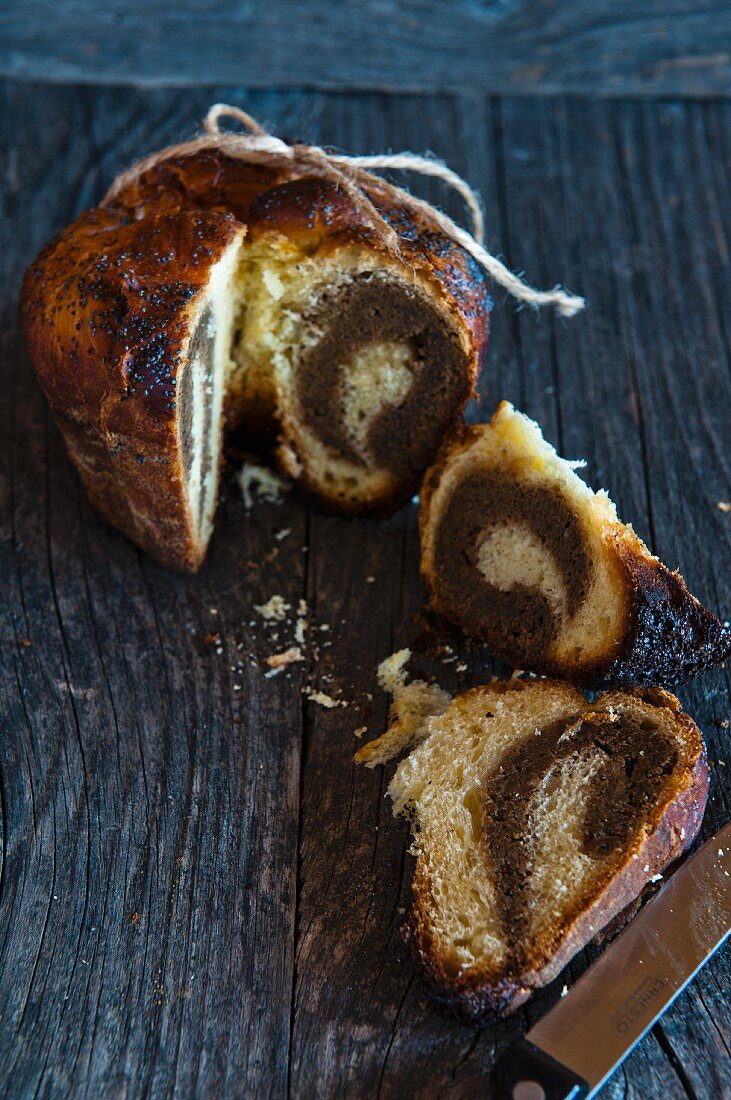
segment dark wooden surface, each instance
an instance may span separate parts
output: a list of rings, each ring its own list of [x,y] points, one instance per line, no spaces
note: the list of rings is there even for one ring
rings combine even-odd
[[[393,820],[384,793],[390,772],[354,767],[355,727],[381,732],[388,703],[375,684],[375,665],[402,644],[419,648],[416,507],[381,524],[323,519],[294,498],[246,512],[235,486],[227,484],[207,565],[198,577],[177,577],[155,566],[97,518],[87,503],[27,362],[16,318],[18,284],[26,263],[51,233],[100,196],[116,170],[146,151],[188,134],[213,98],[231,99],[286,132],[360,151],[431,147],[483,191],[490,244],[542,286],[561,280],[588,297],[588,311],[569,323],[514,310],[499,294],[479,416],[505,396],[536,418],[564,455],[589,459],[588,479],[609,488],[623,515],[713,609],[731,612],[731,516],[715,506],[730,497],[731,105],[710,103],[249,92],[220,88],[187,92],[35,86],[10,82],[0,86],[0,161],[3,211],[0,248],[0,783],[3,834],[0,891],[0,1092],[8,1097],[480,1096],[493,1057],[553,1003],[595,952],[584,951],[561,978],[510,1019],[472,1029],[441,1017],[428,1006],[400,938],[410,871],[406,825]],[[729,950],[717,956],[604,1089],[603,1098],[731,1097]],[[679,693],[707,736],[713,768],[706,837],[728,819],[731,799],[729,668],[718,668]],[[267,680],[265,658],[277,647],[251,609],[275,593],[309,603],[312,625],[307,663]],[[477,682],[493,668],[480,649],[461,646],[467,673],[417,656],[416,665],[453,689]],[[351,706],[326,711],[301,694],[305,683],[342,696]]]
[[[228,81],[252,87],[289,87],[463,91],[495,94],[594,93],[609,95],[718,95],[731,93],[731,8],[726,0],[542,0],[248,0],[14,0],[0,3],[0,73],[24,78],[187,86]]]

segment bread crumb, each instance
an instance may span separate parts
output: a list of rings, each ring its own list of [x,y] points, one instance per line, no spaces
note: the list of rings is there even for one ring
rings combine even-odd
[[[292,605],[287,604],[281,595],[273,595],[265,604],[259,605],[254,605],[254,610],[266,621],[281,621],[285,619],[287,613],[290,609]]]
[[[396,652],[381,662],[377,671],[378,679],[382,688],[394,697],[389,714],[389,727],[383,735],[364,746],[355,756],[356,761],[371,767],[388,762],[396,756],[410,750],[426,738],[429,732],[429,719],[442,715],[453,698],[437,685],[431,685],[420,679],[407,683],[404,668],[411,655],[410,649],[406,648]]]
[[[362,738],[363,734],[367,732],[367,726],[362,726],[354,731],[354,736],[357,738]]]
[[[393,695],[397,694],[399,690],[405,688],[406,680],[404,668],[412,654],[408,647],[395,652],[381,662],[378,667],[377,672],[378,681],[383,690]]]
[[[718,501],[716,505],[717,509],[718,509],[724,513],[728,513],[731,512],[731,501]]]
[[[375,582],[375,576],[371,575],[370,575],[365,578],[365,582],[370,584]]]
[[[339,707],[346,707],[350,704],[344,700],[337,700],[325,693],[308,687],[304,689],[305,695],[312,701],[328,709]]]
[[[291,488],[291,484],[267,467],[255,463],[245,462],[239,471],[238,480],[244,503],[245,510],[250,510],[253,504],[252,487],[255,487],[256,496],[271,503],[280,503],[283,497]]]
[[[287,537],[291,532],[292,528],[283,528],[276,532],[274,537],[278,541],[280,541]]]
[[[299,647],[292,647],[280,653],[272,655],[267,658],[267,664],[272,668],[279,668],[304,660],[303,655]]]

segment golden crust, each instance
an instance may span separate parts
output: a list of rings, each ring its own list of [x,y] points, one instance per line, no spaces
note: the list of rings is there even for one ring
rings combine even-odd
[[[422,216],[405,210],[395,190],[385,183],[374,184],[370,196],[398,234],[400,253],[395,256],[385,235],[366,222],[346,194],[330,182],[314,178],[290,178],[283,172],[255,167],[212,150],[161,162],[130,184],[107,205],[82,214],[41,252],[26,274],[22,296],[22,313],[31,359],[63,431],[67,446],[92,498],[106,517],[160,562],[188,571],[199,567],[206,547],[196,545],[186,507],[180,459],[176,446],[175,381],[196,301],[226,247],[246,233],[253,243],[266,238],[302,255],[327,257],[346,247],[380,253],[389,264],[402,266],[420,280],[448,312],[470,354],[464,389],[465,402],[474,385],[488,333],[489,302],[483,275],[471,257]],[[387,511],[414,490],[412,484],[367,502],[363,510]],[[342,512],[342,504],[302,477],[303,487],[320,504]],[[236,402],[248,400],[244,390],[229,395],[228,409],[236,419]],[[268,410],[253,410],[263,425]]]
[[[588,709],[599,709],[635,697],[643,703],[667,711],[667,720],[680,730],[685,752],[683,763],[661,803],[653,807],[636,842],[605,870],[588,905],[577,904],[567,915],[551,940],[540,945],[521,974],[504,973],[498,966],[474,966],[456,973],[432,931],[432,914],[435,908],[428,871],[418,861],[412,885],[412,906],[405,934],[424,976],[432,999],[463,1019],[476,1023],[490,1013],[509,1014],[530,997],[534,990],[551,982],[577,952],[632,906],[647,883],[680,857],[693,844],[701,825],[708,794],[709,776],[705,745],[696,724],[681,708],[677,698],[659,688],[600,695]],[[549,691],[568,686],[556,681],[540,681]],[[525,682],[511,681],[500,690],[508,691]],[[584,697],[575,692],[584,709],[587,705]],[[488,690],[494,691],[499,685],[492,683]],[[470,695],[486,690],[478,687]]]

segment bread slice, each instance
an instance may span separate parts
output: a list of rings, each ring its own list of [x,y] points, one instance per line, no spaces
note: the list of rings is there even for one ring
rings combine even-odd
[[[92,499],[108,519],[161,562],[188,571],[200,567],[211,534],[224,427],[241,432],[245,449],[264,444],[277,452],[280,465],[318,506],[339,513],[389,512],[411,497],[473,390],[487,338],[490,303],[483,274],[471,258],[427,217],[407,207],[397,189],[374,181],[369,193],[384,222],[368,221],[349,196],[330,181],[261,167],[209,150],[162,160],[116,192],[106,205],[84,213],[45,248],[27,272],[22,293],[22,311],[31,359]]]
[[[691,844],[700,827],[708,790],[707,760],[701,734],[673,696],[657,688],[604,694],[591,703],[574,688],[562,682],[532,679],[480,686],[455,699],[442,716],[431,718],[429,737],[401,762],[389,787],[395,813],[410,817],[416,861],[409,937],[434,998],[464,1018],[477,1021],[490,1011],[509,1013],[558,974],[570,958],[631,903],[643,888]]]
[[[212,530],[220,470],[224,396],[229,369],[235,288],[245,230],[240,224],[201,212],[136,221],[102,209],[82,213],[73,226],[49,243],[26,274],[21,304],[30,356],[74,462],[94,504],[108,520],[160,562],[184,570],[194,570],[201,564]]]
[[[731,652],[731,629],[693,598],[679,573],[669,571],[646,547],[630,526],[622,523],[605,491],[594,492],[576,475],[573,465],[559,457],[533,422],[503,401],[488,425],[465,429],[460,439],[448,446],[426,477],[421,499],[422,570],[435,607],[467,633],[485,641],[495,655],[517,667],[568,679],[589,689],[658,684],[669,686],[681,683]]]
[[[326,181],[307,179],[281,185],[259,198],[250,209],[236,370],[232,383],[245,399],[237,401],[243,416],[255,390],[257,406],[269,401],[281,430],[277,456],[286,473],[319,505],[340,513],[386,512],[410,497],[418,488],[425,469],[454,428],[473,386],[486,337],[489,303],[481,278],[444,238],[427,237],[428,226],[409,217],[385,187],[374,187],[370,197],[398,229],[401,254],[396,256],[372,230],[361,223],[348,198]]]

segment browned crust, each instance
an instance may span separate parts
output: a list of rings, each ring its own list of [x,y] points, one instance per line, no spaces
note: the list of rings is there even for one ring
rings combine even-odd
[[[467,450],[481,437],[485,430],[485,423],[469,425],[461,423],[450,437],[444,441],[434,462],[425,472],[420,491],[420,501],[419,522],[421,545],[425,544],[427,531],[431,521],[431,513],[432,499],[440,484],[442,476],[449,465],[458,455]],[[424,571],[423,576],[431,588],[429,578]]]
[[[680,709],[679,700],[660,689],[639,689],[633,693],[644,702],[668,711],[668,720],[680,726],[686,751],[686,763],[662,804],[655,807],[644,828],[642,838],[613,866],[609,868],[595,886],[593,900],[587,905],[576,905],[552,940],[538,948],[529,968],[519,975],[501,972],[498,968],[487,966],[454,974],[432,930],[430,914],[435,909],[428,874],[418,860],[412,887],[413,905],[405,932],[433,1000],[466,1021],[478,1022],[490,1013],[508,1014],[529,998],[534,990],[552,981],[578,951],[594,939],[601,930],[629,908],[649,881],[675,861],[694,843],[700,829],[708,795],[709,775],[705,745],[696,723]],[[622,698],[619,694],[604,694],[586,709],[595,709]]]
[[[373,251],[417,274],[450,317],[471,351],[462,404],[454,413],[456,419],[473,388],[488,335],[489,302],[482,273],[469,255],[438,231],[428,218],[405,211],[392,187],[375,183],[370,196],[399,235],[400,253],[395,257],[386,238],[360,216],[347,196],[330,182],[312,178],[288,178],[286,173],[255,167],[213,151],[162,161],[124,189],[109,205],[83,213],[44,249],[25,274],[21,308],[31,360],[60,425],[70,454],[95,504],[109,520],[161,563],[183,570],[197,570],[207,548],[196,544],[186,512],[174,404],[176,374],[197,296],[204,291],[212,267],[235,237],[247,231],[252,242],[267,237],[308,255],[329,255],[344,247]],[[355,509],[346,506],[303,476],[300,484],[313,501],[336,512],[391,511],[413,493],[415,486],[403,484]]]
[[[565,678],[585,690],[594,691],[658,684],[671,687],[680,685],[731,654],[731,625],[723,622],[692,596],[680,572],[672,572],[650,553],[629,525],[617,523],[607,547],[614,556],[625,583],[623,634],[611,650],[588,665],[570,665],[548,659],[532,665],[520,651],[495,653],[498,657],[531,671],[557,678]],[[485,430],[483,425],[464,428],[445,444],[434,464],[427,470],[421,490],[419,523],[422,548],[426,545],[431,519],[431,503],[445,469],[456,456],[469,448]],[[421,556],[421,571],[433,608],[447,618],[451,617],[440,599],[438,579]]]
[[[205,548],[196,545],[188,512],[178,440],[177,380],[194,315],[204,293],[211,269],[244,231],[232,217],[188,211],[132,223],[121,210],[96,209],[81,215],[74,224],[51,241],[26,273],[20,306],[31,360],[63,434],[69,452],[95,504],[105,517],[157,560],[184,571],[199,567]]]
[[[399,253],[394,253],[389,241],[355,209],[349,197],[329,180],[300,178],[282,183],[262,194],[251,205],[247,223],[252,244],[267,236],[281,237],[307,255],[328,256],[344,248],[354,246],[379,252],[386,258],[421,276],[428,283],[472,349],[472,384],[476,377],[489,332],[489,316],[492,304],[486,288],[485,276],[476,261],[440,229],[426,214],[406,207],[397,192],[384,181],[374,182],[367,193],[385,220],[398,235]]]

